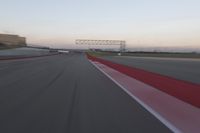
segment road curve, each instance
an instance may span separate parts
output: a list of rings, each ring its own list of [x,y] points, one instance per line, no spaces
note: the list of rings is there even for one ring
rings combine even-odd
[[[120,88],[102,73],[95,68],[87,59],[84,54],[70,54],[68,55],[60,55],[45,57],[30,59],[7,61],[0,61],[0,132],[3,133],[72,133],[140,133],[159,132],[165,133],[172,132],[135,101]]]

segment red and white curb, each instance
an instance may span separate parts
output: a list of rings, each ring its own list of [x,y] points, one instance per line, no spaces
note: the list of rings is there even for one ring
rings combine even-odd
[[[155,88],[151,86],[146,84],[126,75],[115,70],[105,65],[95,61],[89,60],[92,64],[120,87],[129,95],[140,104],[153,115],[158,119],[171,130],[176,133],[199,133],[200,131],[200,109],[174,97]]]

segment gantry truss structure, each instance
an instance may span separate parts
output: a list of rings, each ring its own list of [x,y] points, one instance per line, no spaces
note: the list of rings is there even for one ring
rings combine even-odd
[[[120,47],[120,51],[123,52],[125,51],[126,43],[126,41],[122,40],[92,40],[82,39],[78,39],[74,42],[78,45],[90,45],[88,46],[93,45],[119,45]]]

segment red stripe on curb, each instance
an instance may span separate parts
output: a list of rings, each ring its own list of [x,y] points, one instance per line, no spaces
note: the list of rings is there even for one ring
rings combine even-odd
[[[154,87],[162,91],[179,99],[190,104],[199,108],[200,108],[200,85],[180,80],[175,79],[170,77],[165,76],[155,73],[150,72],[140,69],[127,66],[119,64],[92,56],[88,54],[87,55],[88,59],[99,62],[108,66],[118,71],[136,79],[141,81]]]
[[[59,55],[57,54],[50,54],[46,55],[34,56],[26,56],[22,57],[24,56],[18,57],[9,57],[5,58],[4,56],[4,58],[0,58],[0,61],[11,60],[16,60],[23,59],[36,58],[49,56]]]

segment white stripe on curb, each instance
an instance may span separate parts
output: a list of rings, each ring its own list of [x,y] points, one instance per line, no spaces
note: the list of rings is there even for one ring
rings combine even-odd
[[[171,130],[176,133],[182,133],[180,130],[175,127],[168,121],[164,118],[158,113],[153,110],[152,108],[147,105],[142,101],[135,96],[131,93],[125,88],[115,80],[109,75],[98,67],[96,64],[91,61],[90,61],[92,65],[93,65],[104,74],[116,84],[121,88],[129,95],[134,99],[140,104],[147,110],[152,114],[165,125]]]

